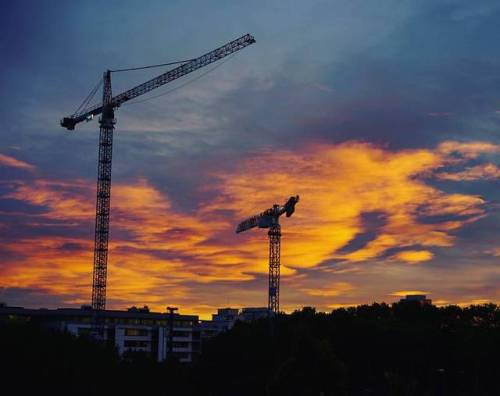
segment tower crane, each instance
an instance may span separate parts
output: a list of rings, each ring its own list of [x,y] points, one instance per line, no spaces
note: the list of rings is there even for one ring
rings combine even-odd
[[[96,208],[94,258],[92,293],[92,308],[97,311],[105,310],[106,304],[106,291],[108,250],[111,180],[113,132],[116,122],[114,111],[125,103],[221,59],[255,43],[255,39],[249,33],[226,44],[197,58],[179,62],[170,63],[180,65],[164,73],[118,95],[112,97],[111,72],[124,71],[169,65],[168,64],[148,66],[140,68],[113,70],[106,70],[103,75],[103,90],[102,103],[90,107],[86,107],[99,87],[98,85],[75,113],[62,119],[60,125],[69,130],[74,130],[76,125],[83,121],[90,121],[94,116],[101,115],[99,120],[100,126]]]
[[[287,202],[282,206],[275,204],[270,208],[257,215],[251,217],[239,223],[236,229],[236,233],[240,233],[256,227],[261,228],[269,228],[268,234],[269,238],[269,270],[268,303],[268,309],[270,313],[278,314],[279,310],[279,295],[280,273],[280,255],[281,227],[279,223],[279,217],[285,213],[288,218],[295,212],[295,206],[299,200],[299,195],[289,197]]]

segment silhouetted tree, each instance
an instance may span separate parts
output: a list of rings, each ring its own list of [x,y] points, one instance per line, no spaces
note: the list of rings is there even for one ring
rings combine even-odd
[[[51,394],[92,395],[127,394],[240,396],[253,395],[286,396],[328,395],[459,395],[500,395],[500,364],[500,308],[493,304],[478,305],[462,308],[456,306],[438,307],[413,303],[399,303],[391,305],[375,304],[335,310],[330,313],[320,313],[309,307],[288,315],[278,315],[271,326],[268,320],[236,324],[233,329],[210,340],[203,346],[203,355],[193,364],[187,365],[174,361],[159,363],[144,354],[131,354],[125,359],[120,359],[113,348],[82,338],[43,329],[28,324],[8,323],[0,326],[0,361],[2,365],[2,391],[11,387],[15,390],[4,394]]]

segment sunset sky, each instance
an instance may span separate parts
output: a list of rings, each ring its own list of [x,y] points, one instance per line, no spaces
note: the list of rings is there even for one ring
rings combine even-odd
[[[116,112],[107,308],[122,309],[137,304],[163,311],[167,305],[177,305],[182,313],[195,313],[205,317],[220,307],[267,306],[267,231],[257,229],[236,235],[234,229],[241,220],[299,193],[300,199],[293,217],[282,219],[282,249],[281,308],[288,312],[309,304],[327,312],[335,307],[384,301],[393,302],[408,293],[425,293],[438,304],[500,303],[500,79],[500,3],[493,1],[372,1],[106,1],[21,1],[3,5],[1,18],[0,179],[0,302],[25,307],[75,307],[89,303],[92,279],[98,122],[83,123],[70,133],[59,126],[59,120],[76,109],[107,68],[131,67],[194,58],[248,32],[255,36],[257,43],[222,61],[161,88]],[[164,71],[158,69],[113,75],[113,93],[119,93]]]

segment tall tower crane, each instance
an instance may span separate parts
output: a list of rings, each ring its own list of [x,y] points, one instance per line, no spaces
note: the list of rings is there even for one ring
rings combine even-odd
[[[104,310],[106,306],[106,290],[108,251],[111,178],[113,133],[116,120],[114,114],[115,110],[128,101],[134,99],[168,83],[204,67],[255,43],[253,36],[247,34],[197,58],[173,63],[182,63],[181,65],[116,96],[112,97],[111,76],[112,70],[105,71],[102,79],[103,89],[102,103],[86,108],[99,86],[95,88],[75,113],[62,119],[60,123],[62,127],[73,130],[77,124],[83,121],[90,121],[94,116],[101,115],[99,120],[100,126],[98,161],[97,196],[96,204],[95,237],[92,297],[92,308],[97,311]],[[116,70],[121,71],[133,70],[158,66],[164,66],[169,64],[163,64],[139,68]]]
[[[268,234],[269,238],[269,278],[268,301],[268,310],[276,315],[279,311],[279,295],[280,273],[280,255],[281,227],[279,223],[279,217],[285,213],[288,218],[294,213],[296,204],[299,200],[299,195],[289,197],[287,202],[282,206],[275,204],[270,208],[257,215],[250,217],[239,224],[236,229],[237,234],[256,227],[261,228],[269,228]]]

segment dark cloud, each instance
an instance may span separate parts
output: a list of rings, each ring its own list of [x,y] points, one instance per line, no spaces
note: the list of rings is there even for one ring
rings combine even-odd
[[[375,240],[377,236],[379,231],[387,224],[387,219],[385,213],[381,212],[365,212],[360,215],[363,232],[358,234],[351,240],[347,244],[336,252],[342,254],[353,252],[357,250],[361,249],[365,246],[371,241]]]
[[[71,295],[51,294],[48,290],[40,288],[1,287],[0,288],[0,302],[7,304],[9,306],[16,306],[30,308],[42,308],[65,307],[74,307],[74,304],[66,302],[70,300],[77,298],[77,295]]]

